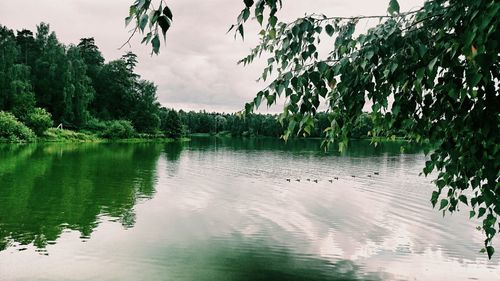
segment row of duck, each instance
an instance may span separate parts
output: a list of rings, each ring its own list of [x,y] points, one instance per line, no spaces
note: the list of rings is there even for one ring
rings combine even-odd
[[[314,179],[306,178],[308,179],[304,179],[309,182],[311,181],[317,183],[320,181],[318,179]],[[331,184],[333,181],[334,180],[339,180],[339,177],[334,176],[333,179],[328,179],[328,180]],[[291,182],[292,180],[291,178],[287,178],[285,179],[287,182]],[[301,182],[301,179],[299,178],[297,179],[296,179],[293,181]],[[379,172],[375,172],[372,174],[376,175],[379,175]],[[371,173],[365,176],[368,177],[372,177]],[[351,177],[355,178],[357,176],[355,175],[351,175]]]

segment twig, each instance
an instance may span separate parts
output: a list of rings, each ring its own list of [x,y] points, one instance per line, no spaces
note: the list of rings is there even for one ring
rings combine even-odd
[[[137,31],[138,30],[138,26],[137,24],[129,38],[128,39],[122,46],[117,49],[121,50],[125,45],[127,45],[128,43],[129,47],[131,46],[130,41],[133,37]]]

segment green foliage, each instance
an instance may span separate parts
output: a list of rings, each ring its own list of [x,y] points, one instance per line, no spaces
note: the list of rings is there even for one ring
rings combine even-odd
[[[0,26],[0,110],[11,110],[10,100],[12,95],[11,92],[11,81],[13,80],[12,73],[12,68],[16,63],[16,59],[18,55],[19,51],[16,45],[14,33],[10,30],[5,27]]]
[[[218,133],[219,133],[219,131],[223,130],[224,127],[227,123],[227,119],[224,117],[220,115],[217,115],[215,118],[215,132]]]
[[[454,212],[462,208],[471,208],[474,216],[483,220],[482,228],[485,235],[484,251],[490,258],[493,253],[492,240],[499,230],[498,218],[500,214],[500,146],[500,117],[499,72],[500,35],[499,22],[500,2],[493,0],[440,0],[426,1],[421,9],[401,13],[398,0],[389,0],[388,15],[372,16],[334,17],[318,14],[306,15],[288,23],[279,22],[276,14],[283,2],[279,0],[244,1],[244,7],[231,29],[244,37],[244,23],[253,18],[262,26],[259,45],[239,62],[244,65],[263,55],[270,55],[260,79],[272,82],[244,107],[247,114],[264,103],[271,107],[279,97],[287,100],[279,120],[287,127],[283,136],[285,140],[294,135],[309,135],[313,130],[317,112],[322,104],[327,105],[330,125],[326,130],[325,144],[338,143],[340,149],[346,148],[349,136],[368,100],[371,104],[373,124],[372,138],[399,132],[414,142],[429,144],[435,148],[423,171],[426,176],[436,170],[436,190],[432,197],[433,206],[441,198],[441,208],[445,211]],[[364,33],[355,32],[358,25],[365,26],[366,20],[379,19],[378,24]],[[137,16],[144,11],[141,6],[152,2],[140,0],[131,7],[131,15]],[[323,56],[319,52],[329,36],[335,41],[327,55]],[[269,12],[264,21],[264,10]]]
[[[233,136],[254,136],[279,137],[282,132],[282,126],[278,121],[276,115],[250,114],[243,118],[237,114],[214,113],[210,113],[203,111],[197,112],[191,111],[189,112],[179,111],[179,115],[181,122],[185,128],[186,133],[193,134],[229,134]],[[311,136],[320,136],[322,131],[321,123],[318,123],[318,126]],[[318,118],[325,117],[323,115]]]
[[[0,234],[0,252],[14,244],[32,245],[40,251],[47,246],[49,241],[56,241],[66,229],[71,229],[83,236],[90,237],[99,224],[99,218],[103,213],[114,218],[125,227],[131,227],[133,223],[134,206],[140,198],[152,198],[155,188],[155,167],[157,159],[164,148],[163,145],[136,145],[132,146],[83,144],[73,145],[65,143],[39,146],[9,146],[7,151],[1,151],[0,179],[3,209],[0,218],[1,229]],[[66,130],[53,129],[48,129],[47,133],[69,138],[78,142],[83,141],[75,137],[82,137],[86,135]],[[124,176],[111,178],[104,176],[117,172],[117,163]],[[134,184],[130,184],[130,179],[134,179]],[[96,190],[96,186],[106,187]],[[66,225],[63,229],[60,224]],[[61,183],[65,183],[62,189]],[[15,165],[4,165],[14,163]],[[14,175],[15,180],[11,180]]]
[[[93,132],[103,132],[107,127],[107,126],[106,122],[98,119],[94,117],[91,117],[87,122],[84,128],[86,130]]]
[[[41,136],[46,130],[50,128],[53,124],[52,118],[50,113],[49,113],[44,109],[40,108],[36,108],[31,112],[29,113],[26,119],[25,124],[34,131],[37,136]]]
[[[87,67],[87,75],[93,83],[96,81],[98,74],[104,63],[104,59],[98,47],[95,43],[94,38],[84,38],[80,39],[80,43],[77,46],[81,57],[84,61]]]
[[[68,82],[70,74],[68,62],[64,45],[59,42],[55,33],[51,32],[48,24],[42,23],[37,28],[35,42],[37,47],[41,52],[34,63],[32,71],[33,75],[32,83],[37,99],[37,106],[44,108],[52,114],[54,121],[58,124],[64,122],[65,116],[69,111],[67,107],[71,105],[66,103],[66,96],[69,92],[71,87]]]
[[[373,128],[373,124],[371,116],[368,113],[364,112],[362,114],[358,116],[351,131],[350,132],[350,137],[355,138],[366,138],[370,135]]]
[[[152,82],[141,80],[139,75],[133,72],[138,61],[135,54],[128,52],[119,59],[105,64],[102,55],[93,38],[82,38],[77,46],[72,45],[66,46],[59,42],[55,33],[51,31],[48,24],[42,23],[37,28],[35,36],[28,30],[17,31],[17,37],[12,30],[0,25],[0,110],[11,112],[21,121],[31,124],[43,120],[29,121],[29,115],[37,105],[50,113],[55,123],[74,130],[84,129],[96,132],[105,132],[107,124],[98,120],[130,120],[139,133],[156,134],[160,127],[159,111],[160,105],[157,100],[156,94],[157,88]],[[41,128],[36,130],[38,135],[42,134]]]
[[[130,116],[134,126],[139,132],[153,134],[159,130],[161,121],[159,115],[160,105],[157,101],[156,93],[157,87],[152,82],[141,80],[136,83],[136,87],[132,97],[134,101],[132,110]]]
[[[485,235],[485,252],[492,256],[492,240],[499,228],[500,200],[499,182],[500,158],[500,127],[499,62],[500,37],[499,20],[500,2],[491,0],[471,1],[459,0],[427,1],[421,9],[401,14],[397,0],[391,0],[387,16],[331,17],[324,15],[307,15],[289,23],[276,23],[272,15],[262,32],[260,43],[241,63],[246,65],[264,53],[272,55],[261,77],[262,81],[273,77],[268,87],[257,94],[256,98],[246,105],[246,113],[250,112],[265,100],[270,107],[280,96],[288,100],[279,119],[290,122],[284,134],[285,139],[294,134],[309,134],[314,124],[314,118],[321,104],[326,103],[331,122],[326,131],[326,144],[338,141],[340,150],[346,146],[347,140],[368,100],[372,103],[373,137],[398,132],[414,142],[431,144],[434,148],[424,170],[425,176],[437,170],[436,190],[432,197],[433,206],[440,200],[440,209],[451,212],[464,208],[472,208],[475,216],[483,220],[482,228]],[[381,22],[366,32],[355,36],[358,23],[370,18],[379,18]],[[325,34],[334,38],[333,48],[326,57],[317,53]]]
[[[96,97],[91,107],[94,111],[94,115],[99,118],[105,120],[113,120],[122,119],[131,120],[138,132],[145,133],[154,133],[159,130],[160,123],[160,119],[158,115],[160,106],[157,100],[156,94],[157,88],[153,83],[145,80],[141,80],[138,75],[133,72],[136,62],[136,56],[131,53],[126,53],[121,59],[109,62],[102,67],[95,84],[96,90]]]
[[[0,111],[0,141],[16,142],[29,141],[33,140],[35,136],[32,130],[22,123],[12,114],[8,112]]]
[[[125,18],[125,24],[128,25],[134,20],[135,26],[129,39],[123,46],[127,44],[137,31],[144,35],[142,43],[151,44],[152,48],[152,53],[158,54],[160,47],[160,37],[159,32],[161,32],[166,41],[166,33],[172,25],[173,15],[169,7],[165,5],[163,1],[159,2],[157,7],[153,5],[151,0],[137,0],[129,7],[129,16]]]
[[[182,135],[182,124],[180,119],[179,116],[175,110],[171,109],[172,110],[162,109],[161,116],[160,114],[161,122],[161,129],[167,137],[171,138],[176,139],[180,138]]]
[[[95,93],[91,80],[87,74],[87,66],[78,48],[73,46],[68,49],[67,54],[68,67],[67,72],[67,80],[64,86],[64,109],[62,118],[62,122],[66,124],[67,127],[82,128],[89,118],[90,114],[88,110],[89,104],[93,100]]]
[[[100,140],[96,135],[87,133],[77,132],[71,130],[54,128],[50,128],[44,132],[40,139],[46,142],[95,142]]]
[[[35,105],[35,98],[30,81],[29,82],[30,74],[29,67],[20,64],[12,65],[11,72],[10,91],[8,101],[7,99],[6,109],[13,113],[16,117],[23,121],[25,120],[27,116],[33,109]]]
[[[101,136],[105,138],[114,139],[124,139],[133,137],[135,133],[135,130],[130,121],[122,120],[115,120],[107,122],[107,127],[104,131]]]

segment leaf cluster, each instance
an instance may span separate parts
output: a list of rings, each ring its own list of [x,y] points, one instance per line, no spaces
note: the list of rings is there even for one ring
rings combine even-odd
[[[156,8],[154,6],[151,0],[137,0],[129,7],[129,16],[125,18],[125,23],[127,27],[133,20],[135,24],[130,37],[124,45],[127,44],[137,31],[144,35],[141,43],[146,44],[151,44],[152,48],[152,53],[159,54],[160,46],[160,31],[163,37],[166,42],[166,34],[173,22],[173,14],[169,7],[161,0]]]
[[[421,9],[402,13],[396,0],[390,0],[387,16],[329,17],[325,15],[307,15],[289,23],[277,22],[267,26],[260,32],[260,43],[240,63],[245,65],[267,54],[267,64],[260,78],[265,81],[274,75],[267,87],[258,93],[252,101],[246,104],[244,112],[249,113],[260,106],[264,98],[269,107],[282,97],[286,100],[280,119],[289,122],[283,136],[286,141],[292,134],[308,135],[314,126],[314,117],[322,105],[327,107],[330,125],[326,130],[325,145],[338,141],[340,151],[347,146],[349,133],[365,107],[371,106],[374,128],[371,135],[375,138],[396,130],[414,142],[429,144],[436,149],[427,152],[429,158],[423,170],[425,176],[434,172],[436,187],[430,202],[434,206],[439,203],[440,210],[452,212],[465,208],[470,209],[470,216],[482,220],[481,228],[485,235],[484,250],[491,259],[493,252],[492,241],[499,229],[498,217],[500,213],[500,143],[499,46],[500,31],[498,15],[500,3],[490,0],[473,1],[455,0],[427,1]],[[365,32],[358,31],[359,23],[372,18],[379,18],[379,24]],[[328,55],[320,55],[319,49],[323,42],[333,41]]]

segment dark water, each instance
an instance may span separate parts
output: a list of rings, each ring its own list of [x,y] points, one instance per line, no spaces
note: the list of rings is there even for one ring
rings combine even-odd
[[[252,140],[198,138],[186,144],[87,144],[0,145],[0,280],[500,280],[500,254],[490,261],[478,251],[482,245],[483,235],[475,227],[478,223],[467,219],[468,210],[444,217],[430,206],[431,179],[418,176],[426,157],[417,150],[410,148],[403,155],[398,144],[386,144],[375,148],[366,142],[355,142],[345,154],[323,153],[318,149],[319,141],[310,140],[284,144],[276,139]]]

